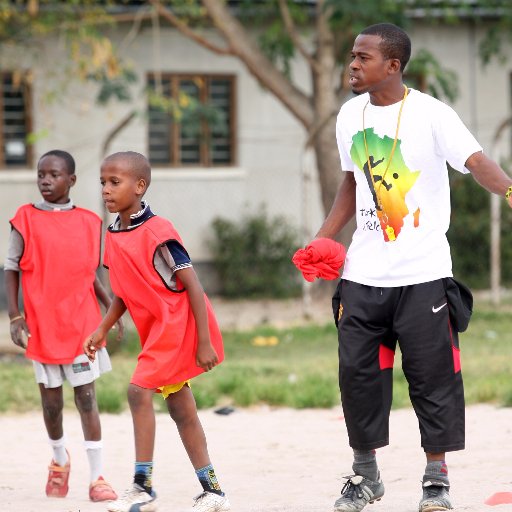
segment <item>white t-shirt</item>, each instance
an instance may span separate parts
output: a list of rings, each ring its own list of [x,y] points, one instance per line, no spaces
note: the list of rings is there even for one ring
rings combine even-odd
[[[386,169],[394,141],[401,102],[382,107],[369,104],[369,94],[364,94],[350,100],[343,105],[338,116],[336,132],[342,169],[354,173],[356,184],[356,209],[357,227],[347,254],[343,275],[344,279],[372,286],[392,287],[415,284],[452,276],[452,265],[449,245],[446,236],[450,220],[450,192],[446,162],[462,173],[468,172],[464,165],[469,156],[483,150],[452,108],[428,95],[410,89],[402,110],[397,142],[391,165]],[[364,118],[366,135],[367,155],[363,134],[363,109],[367,103]],[[382,228],[387,226],[394,228],[389,236]],[[373,179],[368,171],[368,155],[373,172]]]

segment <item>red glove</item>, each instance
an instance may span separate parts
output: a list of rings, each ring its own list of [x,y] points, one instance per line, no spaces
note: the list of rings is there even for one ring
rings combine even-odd
[[[307,281],[312,282],[316,278],[320,278],[328,280],[333,280],[339,278],[339,271],[344,262],[346,253],[345,247],[341,244],[331,239],[325,238],[320,238],[312,241],[306,248],[297,250],[292,259],[292,261],[302,274]]]

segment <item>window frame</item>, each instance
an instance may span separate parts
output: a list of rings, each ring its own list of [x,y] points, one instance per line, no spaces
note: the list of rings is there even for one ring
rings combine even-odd
[[[199,88],[199,100],[204,104],[208,98],[211,80],[226,80],[231,83],[229,99],[229,123],[230,131],[227,137],[231,150],[231,157],[230,162],[215,163],[211,161],[209,148],[206,140],[210,130],[208,124],[203,121],[202,133],[200,137],[199,162],[191,163],[180,162],[180,145],[181,133],[179,129],[179,123],[170,122],[169,138],[168,142],[172,161],[166,163],[156,162],[151,162],[152,168],[215,168],[236,167],[238,159],[237,134],[237,78],[235,74],[221,73],[159,72],[148,72],[145,77],[148,88],[151,81],[158,79],[170,81],[170,88],[172,92],[172,98],[178,99],[180,81],[185,80],[193,81],[200,78],[206,86]],[[148,106],[147,146],[149,157],[150,136],[149,103]]]
[[[32,87],[28,79],[29,70],[18,71],[22,74],[21,82],[23,90],[25,127],[25,138],[26,162],[18,164],[8,164],[5,159],[4,144],[5,139],[4,128],[4,81],[5,77],[10,75],[12,81],[16,72],[9,70],[0,70],[0,169],[5,171],[32,168],[33,164],[33,145],[27,142],[27,136],[32,133],[33,121],[33,117],[32,113],[33,107],[33,92]]]

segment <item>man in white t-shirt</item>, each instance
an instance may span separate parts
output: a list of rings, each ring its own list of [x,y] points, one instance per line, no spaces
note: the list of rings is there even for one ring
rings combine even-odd
[[[392,372],[395,347],[398,340],[402,354],[402,367],[409,383],[410,397],[419,422],[422,444],[427,460],[419,511],[424,512],[452,509],[445,452],[464,449],[464,398],[457,330],[463,330],[455,321],[453,303],[448,304],[448,288],[454,286],[450,249],[446,236],[450,218],[450,199],[447,162],[459,172],[472,174],[479,184],[489,191],[503,196],[512,207],[512,181],[497,164],[484,154],[481,147],[452,109],[438,100],[403,85],[402,75],[411,53],[410,39],[403,30],[391,24],[384,23],[367,27],[355,40],[350,67],[350,86],[357,96],[343,105],[338,116],[336,132],[342,167],[346,173],[331,210],[316,237],[333,238],[355,214],[358,223],[347,256],[342,279],[333,300],[339,335],[340,389],[350,444],[354,451],[353,476],[349,477],[334,507],[335,512],[357,512],[384,495],[374,450],[389,443],[388,425],[392,396]]]

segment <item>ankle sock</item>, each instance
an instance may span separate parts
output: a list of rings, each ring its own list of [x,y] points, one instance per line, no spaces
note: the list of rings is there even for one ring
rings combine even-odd
[[[206,466],[195,471],[200,483],[205,491],[211,492],[220,495],[224,495],[224,493],[222,492],[213,468],[212,463]]]
[[[152,489],[152,483],[153,461],[147,462],[135,462],[135,468],[134,483],[138,485],[143,488],[147,493],[151,495]]]
[[[91,483],[96,481],[103,474],[102,459],[102,441],[93,441],[85,440],[84,443],[89,463],[90,473],[90,479]]]
[[[49,438],[49,443],[53,450],[53,459],[59,466],[64,467],[68,461],[68,457],[65,446],[65,437],[63,436],[62,438],[55,440]]]
[[[427,463],[426,467],[423,481],[432,480],[438,481],[442,482],[445,486],[449,486],[448,471],[447,464],[443,461],[432,461]]]
[[[376,458],[376,454],[375,450],[365,451],[357,450],[353,449],[354,457],[354,461],[352,467],[355,474],[365,477],[373,481],[377,481],[379,474]]]

